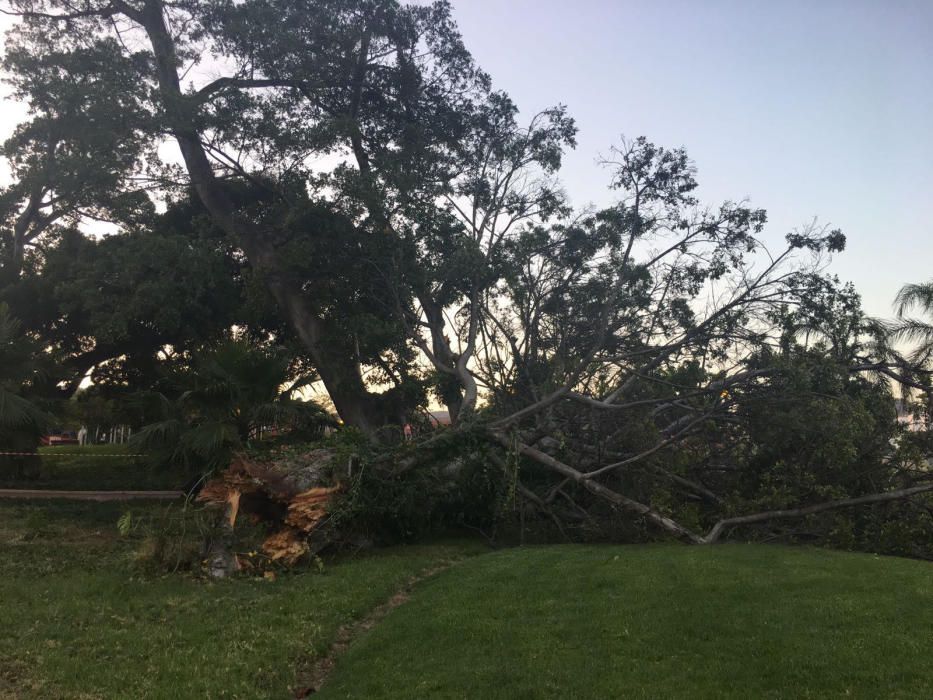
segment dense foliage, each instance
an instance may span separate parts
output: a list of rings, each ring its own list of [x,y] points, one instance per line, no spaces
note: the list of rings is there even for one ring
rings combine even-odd
[[[748,526],[760,537],[796,537],[927,554],[929,472],[920,441],[907,441],[897,428],[890,382],[925,399],[929,382],[929,348],[904,357],[893,340],[928,339],[928,330],[904,320],[892,329],[863,316],[856,291],[826,273],[826,264],[846,246],[843,232],[811,226],[787,234],[781,246],[765,246],[767,212],[743,202],[701,203],[696,168],[684,148],[665,148],[643,137],[620,141],[603,160],[614,202],[601,210],[575,211],[561,192],[559,177],[563,153],[576,145],[576,126],[563,105],[525,116],[469,56],[447,2],[405,5],[393,0],[262,0],[171,3],[160,0],[9,0],[19,20],[9,36],[3,69],[30,116],[3,147],[14,181],[0,193],[0,296],[22,320],[32,357],[51,360],[46,398],[71,397],[89,379],[86,409],[108,400],[149,450],[197,468],[219,467],[266,428],[287,429],[297,439],[322,430],[325,420],[315,407],[295,400],[297,388],[316,382],[355,437],[364,472],[343,503],[347,527],[393,538],[457,524],[496,534],[501,523],[546,523],[562,535],[642,539],[660,534],[703,544]],[[446,406],[453,428],[441,439],[423,413],[432,403]],[[929,302],[929,290],[920,285],[904,292],[901,307]],[[911,498],[910,518],[897,519],[891,503]],[[399,445],[414,426],[424,426],[418,439]],[[20,396],[22,377],[6,393]]]
[[[232,339],[196,353],[182,366],[164,378],[159,387],[163,391],[142,393],[133,398],[147,407],[146,414],[150,421],[133,437],[133,443],[158,461],[166,463],[181,463],[192,469],[210,470],[228,464],[234,451],[245,449],[252,440],[260,440],[264,433],[296,439],[311,440],[322,436],[324,428],[335,423],[315,402],[301,399],[299,393],[310,384],[314,375],[296,374],[293,357],[284,348],[259,346],[242,339]]]
[[[42,347],[23,334],[19,321],[14,318],[6,304],[0,303],[0,450],[16,453],[35,453],[40,437],[47,428],[49,417],[31,398],[42,378]],[[27,471],[35,471],[38,462],[34,457],[14,455],[0,455],[0,469],[6,472],[21,475]]]

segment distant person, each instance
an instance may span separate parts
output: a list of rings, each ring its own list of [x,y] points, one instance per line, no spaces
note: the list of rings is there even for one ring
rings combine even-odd
[[[87,442],[88,431],[86,427],[82,425],[77,434],[77,438],[80,446],[85,446]]]

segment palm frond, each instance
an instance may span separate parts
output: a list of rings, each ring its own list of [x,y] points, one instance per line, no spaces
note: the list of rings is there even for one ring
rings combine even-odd
[[[279,394],[279,398],[284,399],[292,399],[293,395],[303,389],[309,387],[320,379],[315,373],[307,373],[299,376],[282,388]]]
[[[929,314],[933,314],[933,281],[930,282],[904,285],[896,295],[894,304],[896,313],[898,318],[902,318],[915,307]]]
[[[281,348],[253,343],[243,339],[231,339],[195,354],[190,365],[177,376],[178,397],[162,415],[172,418],[144,428],[138,436],[141,445],[189,465],[220,467],[248,435],[260,428],[274,426],[290,436],[318,435],[332,420],[317,403],[291,400],[291,393],[313,381],[313,375],[295,376],[289,355]]]
[[[32,432],[41,433],[46,429],[50,421],[50,417],[28,400],[10,391],[0,388],[0,429],[15,431],[23,430]]]
[[[203,423],[185,432],[181,437],[180,443],[183,448],[193,453],[212,466],[227,456],[230,451],[239,445],[239,437],[235,426],[226,422],[213,421]]]
[[[909,318],[893,322],[889,326],[888,334],[890,339],[896,342],[900,342],[919,343],[925,345],[933,344],[933,325],[924,321]]]
[[[146,425],[131,436],[130,445],[135,448],[145,452],[173,453],[185,428],[184,422],[177,419],[169,419]]]

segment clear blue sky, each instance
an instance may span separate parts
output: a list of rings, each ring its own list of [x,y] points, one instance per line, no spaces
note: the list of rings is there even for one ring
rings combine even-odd
[[[686,146],[698,167],[702,198],[710,203],[745,198],[769,211],[770,241],[815,218],[843,229],[849,239],[847,250],[834,260],[830,270],[858,285],[870,315],[890,315],[892,298],[902,283],[933,278],[933,0],[770,0],[453,0],[455,15],[470,51],[527,114],[556,102],[567,103],[580,128],[578,149],[567,159],[563,180],[576,205],[608,203],[607,176],[593,161],[620,137],[644,135],[664,146]]]

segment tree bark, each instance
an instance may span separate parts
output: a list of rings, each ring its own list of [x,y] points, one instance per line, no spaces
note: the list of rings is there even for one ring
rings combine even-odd
[[[515,445],[520,453],[579,484],[595,495],[627,511],[643,517],[650,522],[678,538],[694,544],[704,544],[703,538],[671,519],[654,510],[650,507],[616,492],[589,478],[582,472],[526,444],[520,442]],[[513,445],[507,436],[500,433],[493,433],[494,438],[507,449],[511,449]]]
[[[215,223],[242,246],[251,264],[263,273],[265,283],[311,356],[336,409],[344,421],[372,436],[387,423],[397,419],[382,398],[367,391],[360,376],[359,368],[350,353],[343,352],[328,335],[326,324],[315,312],[302,292],[299,284],[285,275],[275,252],[273,232],[239,216],[222,183],[218,181],[201,142],[200,134],[194,124],[194,104],[182,91],[177,69],[179,64],[174,42],[165,22],[163,3],[159,0],[147,0],[141,12],[121,2],[121,10],[144,27],[154,53],[157,78],[162,100],[194,189]]]
[[[834,509],[904,499],[917,494],[933,491],[933,482],[924,485],[852,498],[837,500],[800,508],[769,511],[723,519],[716,523],[706,536],[702,538],[702,544],[711,544],[718,541],[725,529],[733,526],[758,523],[781,519],[791,519],[803,517]]]
[[[419,294],[418,298],[426,317],[432,342],[432,350],[434,362],[443,373],[455,377],[456,358],[445,338],[445,322],[442,309],[428,294]],[[445,392],[443,399],[448,409],[452,424],[457,425],[463,404],[463,395],[459,388],[456,392],[452,391]],[[449,371],[444,370],[449,367]]]
[[[727,528],[740,525],[753,524],[783,519],[795,519],[835,509],[904,499],[919,494],[933,491],[933,483],[863,496],[826,502],[805,507],[762,512],[723,519],[717,522],[705,536],[699,535],[653,509],[649,506],[629,498],[601,484],[587,474],[576,469],[539,450],[521,442],[513,443],[506,434],[495,432],[491,437],[507,449],[516,448],[520,453],[566,478],[579,484],[595,495],[629,512],[643,517],[656,526],[682,540],[694,544],[715,544]]]

